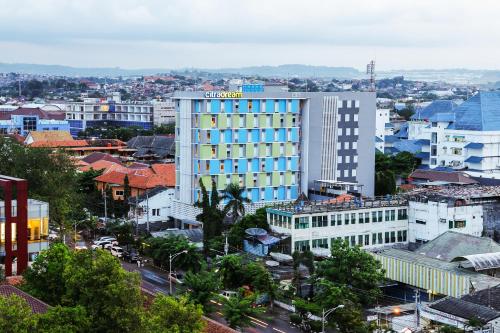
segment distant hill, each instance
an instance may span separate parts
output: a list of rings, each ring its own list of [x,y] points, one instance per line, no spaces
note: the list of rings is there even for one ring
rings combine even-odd
[[[315,66],[299,64],[288,64],[276,66],[255,66],[236,68],[203,69],[191,68],[171,70],[158,68],[128,69],[116,67],[89,68],[54,65],[26,64],[22,63],[0,63],[0,73],[7,73],[11,72],[32,74],[77,77],[116,77],[121,76],[125,77],[157,74],[162,73],[176,73],[183,74],[187,73],[210,74],[221,74],[234,75],[290,78],[297,77],[301,78],[310,77],[345,79],[366,79],[367,75],[363,72],[351,67],[341,67]],[[396,70],[380,71],[376,73],[377,79],[403,76],[408,80],[431,81],[443,81],[451,83],[474,84],[480,84],[500,82],[500,70],[438,69],[423,69],[421,70]]]

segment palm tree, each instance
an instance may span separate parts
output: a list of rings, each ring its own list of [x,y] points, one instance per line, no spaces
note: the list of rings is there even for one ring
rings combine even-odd
[[[221,200],[229,199],[224,208],[224,213],[226,214],[231,211],[232,216],[233,220],[233,224],[236,222],[239,216],[245,216],[245,209],[244,204],[252,201],[243,195],[245,193],[246,189],[242,187],[235,183],[231,183],[222,191],[222,195]]]

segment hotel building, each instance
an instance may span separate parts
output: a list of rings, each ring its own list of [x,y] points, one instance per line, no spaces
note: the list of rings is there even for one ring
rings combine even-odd
[[[200,178],[210,191],[211,180],[215,180],[218,190],[222,190],[231,182],[246,188],[246,195],[254,204],[296,200],[300,194],[315,190],[314,194],[327,185],[332,188],[343,186],[348,190],[372,196],[374,187],[374,176],[375,94],[368,92],[337,92],[327,93],[285,92],[274,88],[267,92],[265,87],[259,92],[176,92],[173,97],[176,107],[176,200],[190,206],[200,198],[199,182]]]

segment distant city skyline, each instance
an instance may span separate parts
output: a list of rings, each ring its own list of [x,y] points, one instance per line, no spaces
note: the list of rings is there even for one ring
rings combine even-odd
[[[84,1],[62,0],[0,0],[0,50],[0,62],[15,63],[52,64],[80,67],[160,68],[170,69],[191,68],[224,68],[269,65],[297,64],[352,67],[362,70],[369,60],[375,59],[379,70],[404,69],[442,69],[446,68],[499,69],[500,47],[496,42],[500,36],[500,22],[497,18],[500,3],[488,0],[479,2],[442,0],[436,1],[355,0],[351,1],[293,1],[277,0],[236,2],[227,0],[204,1],[200,0],[148,0],[88,0]]]

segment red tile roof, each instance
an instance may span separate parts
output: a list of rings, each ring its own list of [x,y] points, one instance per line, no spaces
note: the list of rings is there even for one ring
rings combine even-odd
[[[96,181],[111,184],[124,185],[125,176],[128,175],[129,183],[130,187],[144,189],[150,189],[158,186],[175,187],[175,165],[171,163],[169,164],[154,164],[152,168],[117,170],[109,171],[95,178]]]
[[[449,172],[444,171],[424,170],[416,170],[408,177],[411,179],[415,179],[426,180],[430,182],[439,181],[461,184],[477,184],[478,182],[467,174],[462,172],[457,171]]]
[[[90,154],[82,159],[83,161],[88,163],[91,164],[95,162],[100,160],[104,160],[112,162],[119,164],[121,164],[121,160],[117,158],[112,156],[112,155],[100,152],[95,152]]]
[[[60,140],[56,141],[36,141],[28,145],[31,147],[40,147],[53,148],[74,147],[84,147],[88,145],[86,141],[87,140]]]
[[[0,297],[9,297],[12,295],[16,295],[20,297],[25,300],[31,308],[33,314],[45,313],[50,307],[49,305],[38,299],[11,285],[0,285]]]
[[[65,112],[51,112],[45,111],[39,108],[23,108],[21,107],[12,111],[0,111],[0,120],[10,120],[12,115],[38,116],[41,120],[42,119],[65,120]]]

